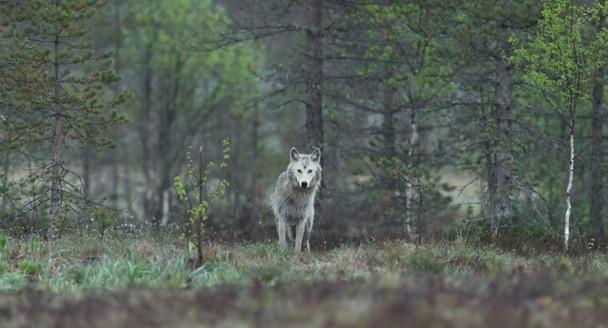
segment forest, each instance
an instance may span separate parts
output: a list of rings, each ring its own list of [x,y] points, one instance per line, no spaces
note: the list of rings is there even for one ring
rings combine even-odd
[[[510,327],[600,326],[608,322],[605,280],[608,276],[607,198],[604,183],[608,167],[605,91],[608,74],[608,4],[599,0],[0,0],[0,326],[14,327],[301,326],[321,327],[386,326],[487,327],[497,322]],[[303,224],[311,249],[302,253],[280,246],[279,175],[285,171],[293,175],[300,157],[319,165],[309,209],[314,224]]]

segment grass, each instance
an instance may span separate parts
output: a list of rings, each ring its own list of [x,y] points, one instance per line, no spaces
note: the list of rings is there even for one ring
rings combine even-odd
[[[478,248],[459,241],[415,245],[400,241],[360,246],[345,245],[328,251],[299,254],[265,243],[237,245],[210,243],[205,247],[205,264],[197,269],[191,265],[194,251],[187,250],[184,244],[168,236],[160,238],[125,236],[100,239],[90,236],[70,236],[50,242],[34,239],[19,240],[0,235],[0,321],[18,325],[20,318],[31,317],[36,326],[69,325],[84,320],[91,307],[112,315],[99,317],[100,326],[130,326],[143,310],[140,326],[170,325],[191,326],[201,321],[208,325],[251,326],[309,325],[314,326],[374,326],[379,320],[389,326],[406,322],[413,325],[452,326],[462,320],[462,326],[486,326],[491,319],[517,326],[590,325],[605,322],[608,305],[606,281],[608,277],[608,255],[600,252],[575,257],[557,253],[525,256],[491,247]],[[267,321],[276,317],[275,325]],[[72,320],[66,324],[56,320]]]
[[[49,242],[36,239],[17,240],[4,237],[0,247],[0,290],[15,290],[29,288],[59,292],[77,292],[89,289],[121,289],[129,287],[164,288],[186,288],[227,284],[249,285],[255,283],[270,285],[281,283],[325,281],[380,281],[420,275],[440,275],[456,278],[465,278],[470,275],[480,275],[487,278],[519,271],[529,274],[563,275],[568,274],[608,278],[608,256],[603,253],[593,253],[585,256],[573,257],[560,254],[547,254],[531,257],[526,257],[494,248],[477,248],[462,242],[436,243],[419,246],[399,241],[392,241],[377,245],[355,246],[343,246],[323,253],[297,254],[290,250],[281,250],[273,244],[230,245],[209,243],[205,250],[205,265],[193,269],[191,259],[195,256],[181,244],[170,239],[136,238],[109,238],[101,240],[88,236],[72,236]]]

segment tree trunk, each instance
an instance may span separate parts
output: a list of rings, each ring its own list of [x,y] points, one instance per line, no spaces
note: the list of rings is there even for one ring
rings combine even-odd
[[[164,110],[160,113],[161,117],[160,124],[158,128],[158,147],[156,155],[160,165],[158,173],[158,179],[160,180],[157,186],[155,210],[152,223],[154,228],[158,229],[162,222],[166,220],[165,215],[168,214],[165,209],[166,199],[167,194],[166,191],[169,187],[170,183],[169,162],[169,157],[168,153],[170,146],[170,126],[169,113],[170,109],[168,108],[169,104],[167,104]]]
[[[592,149],[591,172],[591,211],[590,216],[594,227],[597,240],[602,241],[604,237],[603,216],[603,176],[602,172],[603,152],[603,136],[604,114],[603,102],[604,84],[598,80],[595,84],[593,90],[593,113],[592,136]]]
[[[112,151],[112,157],[111,162],[112,160],[111,171],[111,193],[110,191],[111,199],[111,203],[114,208],[118,208],[119,190],[119,179],[120,181],[119,171],[120,153],[117,148]]]
[[[251,203],[255,211],[259,202],[262,191],[261,186],[259,186],[259,128],[260,124],[259,109],[257,105],[256,105],[253,110],[251,137],[251,144],[252,158],[251,162],[252,168],[250,172],[250,191]]]
[[[383,118],[381,134],[382,136],[382,156],[387,159],[393,159],[396,155],[396,149],[395,112],[393,109],[393,101],[396,90],[386,85],[383,95]],[[383,183],[383,188],[390,193],[391,200],[395,197],[397,186],[397,178],[392,174],[390,173],[385,175]],[[384,167],[386,169],[392,169]]]
[[[91,181],[91,148],[88,146],[84,146],[82,150],[81,154],[83,162],[83,178],[82,176],[84,187],[85,195],[89,196],[92,192]]]
[[[52,150],[50,198],[50,207],[47,234],[47,238],[51,239],[55,237],[55,229],[54,225],[59,215],[61,210],[63,194],[62,185],[63,176],[62,167],[62,156],[61,145],[63,138],[63,126],[60,102],[60,82],[59,67],[60,65],[58,57],[59,45],[59,35],[56,35],[53,43],[54,89],[53,101],[54,109],[54,128],[52,142]],[[57,5],[57,1],[54,3]]]
[[[249,137],[251,142],[250,144],[251,152],[251,167],[249,173],[249,183],[248,188],[249,200],[248,209],[243,212],[248,214],[246,215],[242,215],[239,225],[241,229],[247,228],[247,235],[254,236],[259,232],[259,226],[258,221],[260,217],[260,207],[262,200],[264,191],[263,186],[260,182],[260,111],[257,105],[253,108],[253,114],[251,118],[251,128]]]
[[[50,207],[47,237],[50,238],[54,238],[55,234],[54,225],[61,209],[63,189],[62,188],[62,166],[61,162],[62,158],[61,147],[61,142],[63,134],[63,128],[60,113],[56,113],[55,116],[52,151],[51,176],[51,184]]]
[[[569,247],[570,225],[571,203],[571,194],[573,182],[574,168],[574,158],[575,154],[574,149],[574,124],[572,121],[570,128],[569,144],[570,146],[569,169],[568,180],[566,191],[566,204],[567,206],[565,214],[564,229],[564,248],[567,252]]]
[[[322,88],[323,76],[322,20],[322,0],[308,0],[308,19],[307,42],[307,71],[306,92],[307,96],[306,105],[306,127],[309,146],[315,146],[323,149],[323,118],[322,114],[323,98]]]
[[[35,208],[31,208],[33,209],[28,213],[30,225],[31,227],[30,231],[35,231],[34,227],[38,226],[38,223],[42,215],[37,215],[41,213],[35,213],[37,212]],[[34,204],[37,198],[36,187],[33,183],[30,187],[28,191],[32,197],[28,200],[33,204]],[[28,156],[27,159],[28,176],[32,176],[33,172],[32,162],[32,158]]]
[[[6,150],[4,151],[3,166],[3,176],[2,181],[3,185],[6,189],[9,180],[10,170],[10,151]],[[7,204],[8,200],[6,195],[5,194],[2,200],[2,213],[5,213],[7,208]]]
[[[305,126],[306,130],[307,142],[310,150],[313,147],[319,147],[322,152],[325,148],[323,130],[323,73],[322,14],[322,6],[323,0],[308,0],[308,27],[306,37],[306,92],[307,98],[305,102],[306,112],[306,122]],[[323,207],[324,191],[332,183],[328,183],[328,179],[323,179],[322,184],[316,199],[315,208],[317,217],[321,217]],[[321,155],[321,165],[326,166],[330,165],[327,154]]]
[[[595,74],[595,78],[592,95],[593,118],[592,122],[592,149],[591,172],[591,205],[590,216],[595,232],[595,236],[598,242],[602,242],[604,238],[603,213],[603,183],[602,164],[604,159],[603,146],[604,106],[604,70],[600,69]],[[597,25],[598,32],[604,27],[605,19],[604,15],[602,15]]]
[[[198,172],[198,179],[197,183],[198,187],[198,204],[202,204],[204,199],[208,196],[204,194],[205,190],[204,169],[207,165],[204,159],[204,151],[203,147],[199,147]],[[203,221],[204,219],[203,215],[200,211],[197,216],[196,227],[197,256],[197,267],[200,267],[203,263],[202,238]]]
[[[383,94],[383,115],[382,130],[383,152],[383,157],[388,158],[393,158],[396,154],[396,144],[395,121],[395,113],[393,109],[393,99],[396,91],[392,88],[386,87]]]
[[[485,110],[486,106],[480,105],[480,115],[484,123],[484,134],[486,137],[483,141],[485,164],[486,191],[487,197],[482,208],[483,212],[483,216],[490,219],[490,232],[492,233],[497,225],[496,218],[494,215],[494,208],[496,208],[497,189],[496,172],[496,147],[495,142],[488,131],[495,127],[491,124],[493,123]],[[479,98],[481,103],[489,102],[484,96],[483,86],[479,88]],[[490,109],[490,113],[494,113],[495,109]]]
[[[161,124],[159,127],[159,134],[157,160],[160,160],[160,166],[158,174],[159,182],[156,193],[156,201],[153,219],[153,228],[158,229],[162,222],[166,222],[168,213],[168,210],[164,207],[167,206],[167,201],[166,197],[168,196],[167,191],[170,185],[169,161],[169,157],[167,153],[169,149],[169,130],[167,118],[161,120]],[[164,116],[167,114],[160,114]]]
[[[229,172],[227,173],[229,178],[230,184],[228,191],[229,195],[228,199],[232,202],[232,207],[230,215],[230,219],[226,221],[232,236],[241,235],[244,230],[250,227],[243,226],[239,224],[240,210],[242,205],[240,199],[242,187],[242,177],[240,168],[241,140],[241,131],[243,127],[241,116],[228,113],[228,119],[231,121],[225,126],[229,126],[232,131],[231,144],[234,147],[232,153],[230,162],[228,164]],[[253,167],[248,167],[249,171],[253,169]]]
[[[496,162],[494,154],[495,147],[493,145],[491,140],[484,140],[484,153],[486,166],[485,168],[486,172],[487,196],[487,200],[485,208],[485,213],[486,217],[490,216],[491,224],[491,232],[493,233],[497,225],[496,216],[494,216],[494,209],[496,205],[497,182],[496,181]]]
[[[407,173],[404,190],[405,203],[406,203],[404,215],[404,229],[409,238],[414,238],[416,233],[413,228],[415,226],[421,226],[421,222],[419,217],[421,196],[420,181],[415,170]],[[417,149],[419,135],[416,115],[419,108],[418,99],[418,86],[416,80],[416,75],[408,77],[409,118],[409,134],[407,138],[408,142],[408,147],[407,156],[405,162],[411,168],[417,168],[419,164],[415,158],[417,154],[416,147]]]
[[[420,222],[417,214],[419,213],[418,202],[420,198],[420,183],[418,178],[415,173],[409,173],[405,185],[406,208],[405,213],[405,233],[412,238],[415,232],[412,228],[413,224],[418,225]],[[417,145],[418,139],[418,132],[415,113],[416,113],[416,106],[412,106],[410,117],[410,135],[408,141],[408,161],[412,168],[413,167],[417,166],[414,160],[415,153],[414,151]]]
[[[170,212],[169,193],[171,182],[171,145],[172,141],[171,134],[171,130],[175,117],[175,113],[180,90],[180,83],[179,72],[181,71],[182,63],[181,59],[178,55],[175,62],[174,74],[177,76],[168,84],[171,91],[164,107],[161,113],[160,124],[158,130],[158,144],[157,155],[160,162],[160,169],[158,174],[160,181],[157,191],[157,201],[153,224],[156,229],[162,224],[167,224]]]
[[[143,84],[143,97],[139,115],[139,126],[138,131],[142,149],[142,165],[145,181],[145,190],[143,193],[143,221],[149,221],[154,214],[152,209],[151,194],[154,185],[152,181],[151,167],[150,142],[150,134],[149,125],[151,125],[152,99],[152,92],[153,74],[151,65],[153,54],[152,46],[153,42],[147,47],[144,57],[144,64],[145,70]]]
[[[121,39],[120,14],[120,0],[114,0],[114,17],[113,21],[114,43],[114,70],[118,73],[120,70],[120,62],[119,64],[120,56]],[[121,153],[119,149],[115,149],[112,151],[111,182],[111,201],[114,208],[118,208],[119,175],[119,166]],[[120,84],[115,82],[113,90],[114,95],[118,96],[120,89]]]
[[[497,64],[496,110],[495,114],[497,134],[496,169],[496,196],[495,203],[492,209],[493,224],[492,231],[492,238],[497,238],[499,225],[506,220],[510,219],[512,215],[511,205],[512,183],[512,124],[513,116],[512,93],[512,67],[505,55],[500,57]],[[507,44],[505,47],[510,48]]]

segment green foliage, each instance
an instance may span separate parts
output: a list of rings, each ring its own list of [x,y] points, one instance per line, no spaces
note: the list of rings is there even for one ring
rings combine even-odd
[[[257,93],[256,74],[263,61],[263,54],[251,44],[246,43],[228,47],[213,47],[227,31],[230,23],[228,15],[218,6],[207,0],[193,2],[186,0],[171,1],[167,0],[159,1],[151,5],[149,1],[133,0],[127,2],[125,20],[130,28],[124,31],[126,44],[125,55],[137,62],[136,68],[150,72],[167,80],[180,83],[183,89],[177,101],[180,105],[175,109],[177,124],[184,126],[199,122],[197,118],[206,111],[210,111],[220,104],[224,107],[236,110]],[[206,51],[204,54],[197,53],[196,49]]]
[[[553,1],[543,1],[542,17],[539,23],[538,30],[532,44],[528,46],[520,39],[513,37],[512,41],[517,48],[512,58],[513,62],[524,67],[530,80],[540,88],[557,93],[567,106],[569,111],[575,111],[579,99],[588,95],[588,89],[593,76],[598,69],[607,64],[606,60],[608,45],[608,31],[604,29],[593,31],[593,27],[607,9],[605,4],[597,1],[594,6],[579,5],[571,1],[565,0]]]
[[[59,113],[67,120],[63,127],[66,139],[75,140],[84,145],[111,146],[111,141],[106,139],[103,132],[115,125],[126,122],[124,115],[118,111],[119,106],[126,101],[125,95],[109,96],[103,88],[118,81],[120,77],[111,69],[111,62],[107,54],[94,54],[87,37],[90,30],[85,26],[95,14],[98,4],[90,1],[59,1],[51,3],[39,0],[28,0],[24,1],[4,3],[1,8],[4,13],[13,13],[5,19],[2,37],[9,49],[0,56],[0,62],[10,63],[1,75],[4,113],[8,118],[7,125],[3,132],[11,142],[2,144],[3,149],[28,147],[37,142],[51,143],[55,127],[53,117]],[[12,139],[10,135],[20,136]],[[56,77],[54,71],[55,67],[57,71]]]

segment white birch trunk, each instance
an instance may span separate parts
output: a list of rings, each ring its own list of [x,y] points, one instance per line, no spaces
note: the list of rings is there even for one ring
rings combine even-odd
[[[406,205],[405,214],[405,229],[408,236],[412,238],[416,231],[411,227],[420,218],[417,218],[417,209],[415,208],[417,196],[420,197],[416,188],[419,188],[419,179],[413,174],[408,174],[408,175],[405,187],[405,201]],[[415,150],[419,137],[418,132],[416,112],[418,106],[416,101],[418,88],[415,78],[412,75],[408,80],[408,88],[410,104],[410,133],[408,142],[409,150],[408,148],[407,160],[409,164],[414,165],[414,160]]]
[[[414,207],[416,202],[417,190],[419,183],[418,179],[415,175],[411,174],[406,182],[406,188],[405,192],[406,202],[406,220],[405,225],[406,234],[411,237],[413,232],[412,224],[415,220],[416,213],[416,209]],[[418,138],[418,134],[416,122],[414,113],[412,113],[411,118],[411,131],[409,143],[408,160],[411,161],[414,155],[414,147],[417,142]]]
[[[570,133],[570,148],[569,171],[569,175],[567,187],[566,192],[566,200],[567,206],[565,214],[564,231],[564,247],[567,252],[569,243],[570,225],[571,201],[571,192],[573,183],[574,165],[574,130],[575,129],[571,128]]]
[[[170,193],[169,195],[169,190],[164,190],[163,193],[162,214],[161,222],[160,224],[164,226],[168,224],[170,207],[169,199]]]

